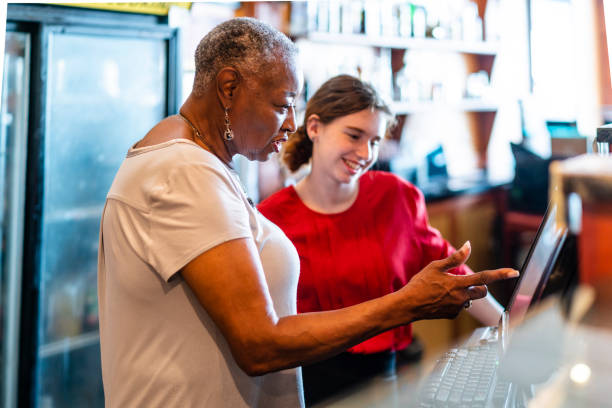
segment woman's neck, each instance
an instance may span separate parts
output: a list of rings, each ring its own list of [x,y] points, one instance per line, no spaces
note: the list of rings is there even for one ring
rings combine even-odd
[[[212,123],[210,115],[215,115],[215,109],[209,107],[215,105],[202,98],[196,98],[192,93],[182,106],[179,113],[184,117],[197,129],[202,140],[194,136],[194,142],[212,153],[227,165],[231,167],[232,157],[234,152],[230,151],[230,147],[226,144],[221,136],[224,126],[220,124],[221,120],[216,124]],[[223,117],[222,111],[216,112],[216,116]]]
[[[313,171],[296,184],[295,188],[298,195],[304,204],[311,209],[317,212],[330,214],[342,212],[351,207],[357,198],[359,190],[359,181],[358,179],[349,184],[345,183],[339,183],[328,175],[318,172],[313,167]]]

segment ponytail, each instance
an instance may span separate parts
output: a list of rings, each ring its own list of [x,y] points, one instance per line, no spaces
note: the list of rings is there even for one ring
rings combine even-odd
[[[283,151],[282,160],[292,173],[297,170],[304,164],[308,163],[312,155],[313,144],[307,134],[305,125],[302,125],[290,136],[284,147]]]

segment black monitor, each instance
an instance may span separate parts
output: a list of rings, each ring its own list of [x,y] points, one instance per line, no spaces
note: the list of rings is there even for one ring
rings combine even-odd
[[[540,298],[543,299],[555,296],[559,297],[562,305],[565,316],[569,317],[570,308],[573,293],[579,282],[577,236],[572,233],[568,233],[562,245],[554,265],[550,272],[549,276],[543,283]]]
[[[520,276],[507,308],[510,325],[514,326],[522,321],[530,306],[539,301],[547,287],[551,293],[554,285],[547,285],[551,274],[557,263],[558,257],[564,244],[567,233],[567,228],[558,227],[556,220],[556,208],[555,204],[549,204],[534,241],[520,272]]]

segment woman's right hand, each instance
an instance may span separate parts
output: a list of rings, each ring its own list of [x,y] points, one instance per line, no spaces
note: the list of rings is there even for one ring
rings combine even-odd
[[[327,358],[384,331],[416,320],[455,317],[468,299],[476,299],[486,295],[486,284],[496,280],[517,276],[518,272],[511,269],[502,269],[477,273],[467,276],[450,275],[447,271],[465,262],[470,253],[469,244],[445,259],[432,262],[414,277],[400,290],[384,296],[342,309],[278,317],[274,308],[256,246],[252,240],[244,238],[226,242],[206,251],[187,264],[182,270],[181,274],[204,308],[223,334],[239,366],[249,375],[261,375],[269,372],[314,362]]]
[[[405,297],[405,304],[411,314],[416,316],[416,320],[426,319],[455,318],[467,302],[485,297],[487,293],[487,284],[498,280],[519,277],[518,271],[508,268],[481,271],[470,275],[454,275],[447,272],[464,263],[470,255],[471,248],[468,240],[458,251],[444,259],[433,261],[412,278],[405,286],[396,293]]]

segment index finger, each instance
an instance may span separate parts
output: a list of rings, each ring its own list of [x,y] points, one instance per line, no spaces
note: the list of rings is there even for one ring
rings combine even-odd
[[[463,279],[465,285],[468,286],[485,285],[498,280],[506,279],[515,278],[519,276],[519,272],[517,270],[510,268],[502,268],[498,269],[492,270],[487,270],[464,276],[460,277]]]

